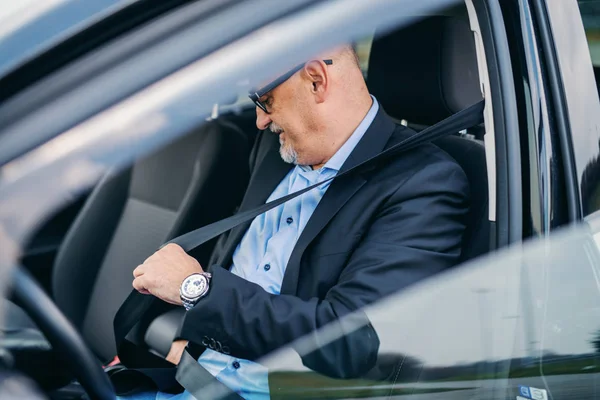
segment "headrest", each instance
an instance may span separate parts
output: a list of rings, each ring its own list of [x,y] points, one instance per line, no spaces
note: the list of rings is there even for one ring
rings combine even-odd
[[[370,56],[367,81],[370,91],[378,100],[388,114],[397,119],[403,119],[416,124],[431,125],[477,102],[482,99],[478,73],[474,37],[466,17],[435,16],[427,18],[413,25],[375,39],[372,45]]]

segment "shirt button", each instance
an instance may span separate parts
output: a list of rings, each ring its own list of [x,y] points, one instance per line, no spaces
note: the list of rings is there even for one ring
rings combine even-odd
[[[286,221],[288,225],[293,223],[293,219],[292,217],[288,217],[286,220]]]
[[[266,264],[265,266],[264,264],[264,269],[265,271],[269,271],[271,267],[270,264]]]
[[[232,364],[233,368],[237,370],[238,369],[240,368],[240,363],[238,361],[234,361]]]

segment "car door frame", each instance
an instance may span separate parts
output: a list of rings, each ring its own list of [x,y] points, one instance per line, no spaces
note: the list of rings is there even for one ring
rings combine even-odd
[[[500,248],[521,241],[523,237],[522,225],[521,166],[521,151],[519,142],[517,117],[516,96],[513,81],[513,74],[503,14],[498,0],[474,0],[473,5],[476,12],[485,53],[491,93],[485,95],[486,100],[492,102],[494,110],[494,119],[493,123],[495,160],[493,164],[496,182],[495,193],[495,219],[492,223],[490,235],[490,249]]]
[[[551,92],[553,116],[556,122],[556,136],[560,150],[562,182],[566,199],[567,223],[575,223],[582,220],[586,213],[583,209],[582,190],[584,168],[580,167],[591,160],[583,160],[584,155],[582,149],[586,149],[586,141],[593,142],[597,147],[600,136],[600,103],[587,40],[577,1],[569,2],[550,0],[530,0],[535,13],[540,35],[540,43],[543,50],[544,60],[547,67],[547,77]]]

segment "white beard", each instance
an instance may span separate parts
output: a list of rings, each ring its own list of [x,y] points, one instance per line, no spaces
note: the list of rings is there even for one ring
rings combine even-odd
[[[298,155],[292,145],[286,145],[282,137],[280,135],[279,139],[280,145],[279,153],[284,162],[292,164],[297,164]],[[278,134],[284,130],[279,126],[273,122],[269,125],[271,132]]]
[[[298,156],[297,153],[294,148],[290,145],[286,145],[284,144],[282,139],[280,137],[280,149],[279,151],[280,155],[284,162],[292,164],[297,164],[297,160]]]

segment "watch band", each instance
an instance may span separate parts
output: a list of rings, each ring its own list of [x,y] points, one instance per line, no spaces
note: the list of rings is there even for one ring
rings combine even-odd
[[[191,302],[187,300],[182,298],[183,305],[186,311],[188,311],[198,302]]]

